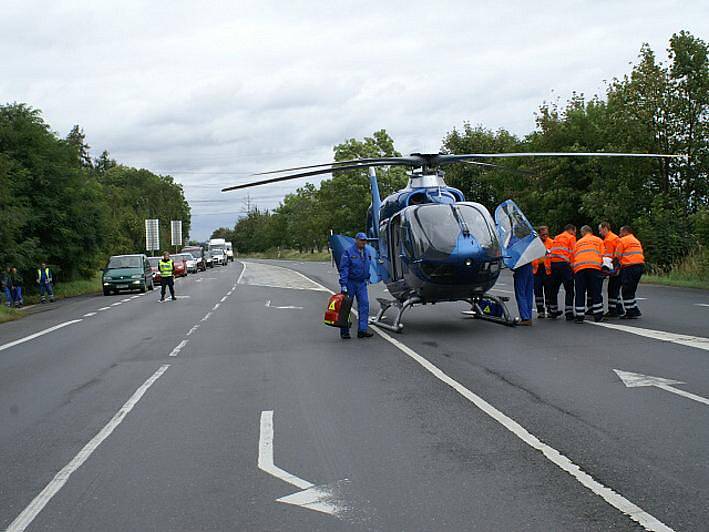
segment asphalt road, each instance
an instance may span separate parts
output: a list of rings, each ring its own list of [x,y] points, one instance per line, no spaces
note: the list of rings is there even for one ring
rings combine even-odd
[[[336,330],[321,325],[327,289],[337,289],[336,273],[325,263],[249,261],[187,277],[177,282],[179,301],[160,304],[156,293],[79,298],[35,309],[32,316],[0,326],[0,530],[122,531],[131,530],[709,530],[709,292],[642,286],[639,292],[643,320],[610,323],[630,330],[538,319],[532,328],[509,328],[464,317],[464,305],[448,304],[413,308],[404,318],[404,334],[382,333],[370,339],[340,341]],[[684,382],[626,388],[614,369]],[[512,281],[506,274],[496,288],[499,295],[511,295]],[[371,298],[386,295],[379,286],[371,288]]]

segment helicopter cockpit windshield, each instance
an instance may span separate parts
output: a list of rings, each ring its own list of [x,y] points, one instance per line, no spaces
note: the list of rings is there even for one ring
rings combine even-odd
[[[446,205],[433,205],[427,204],[418,206],[410,213],[409,222],[412,244],[409,249],[414,258],[439,260],[447,258],[454,250],[458,244],[458,240],[461,235],[471,235],[481,247],[487,250],[490,255],[499,255],[499,245],[494,230],[480,211],[471,205],[460,204]]]

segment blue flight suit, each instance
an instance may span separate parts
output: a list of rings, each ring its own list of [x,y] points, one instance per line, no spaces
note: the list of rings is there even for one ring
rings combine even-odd
[[[340,262],[340,286],[347,291],[350,297],[357,299],[359,316],[358,327],[358,332],[363,332],[367,331],[368,325],[369,309],[368,290],[368,280],[370,276],[370,266],[371,260],[366,248],[360,251],[355,243],[343,253]],[[341,334],[349,333],[349,328],[341,328]]]

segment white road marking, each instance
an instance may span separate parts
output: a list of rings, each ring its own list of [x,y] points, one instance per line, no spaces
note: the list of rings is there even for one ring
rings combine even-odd
[[[274,441],[273,411],[262,411],[260,419],[260,429],[258,463],[259,469],[283,481],[300,488],[302,491],[277,499],[277,501],[300,506],[323,513],[335,516],[341,509],[333,501],[332,491],[326,486],[316,486],[312,483],[302,479],[276,466],[274,462]]]
[[[171,357],[176,357],[179,353],[185,346],[188,342],[190,340],[183,340],[170,352],[168,356]]]
[[[91,317],[97,314],[97,312],[89,312],[85,314],[84,313],[83,317]]]
[[[126,299],[122,299],[121,302],[126,303],[126,302],[130,302],[131,298],[124,298]]]
[[[110,306],[106,306],[106,307],[99,308],[98,311],[102,311],[109,310],[110,308]]]
[[[243,264],[249,267],[247,271],[246,267],[242,272],[237,284],[243,284],[255,286],[261,286],[302,290],[314,290],[321,291],[322,287],[297,271],[282,267],[269,264],[245,262]],[[248,271],[244,277],[242,275]]]
[[[677,395],[708,405],[709,405],[709,399],[696,395],[674,387],[673,384],[687,384],[684,382],[659,377],[655,377],[616,369],[612,370],[617,374],[626,387],[656,387]]]
[[[47,485],[7,528],[7,532],[21,532],[26,529],[49,502],[60,490],[78,468],[82,466],[92,454],[126,417],[156,380],[170,367],[166,364],[162,366],[140,386],[122,407],[116,413],[113,417],[79,452],[63,469],[59,471]]]
[[[709,338],[699,337],[687,335],[682,335],[674,333],[617,324],[588,322],[595,325],[642,336],[653,339],[706,350],[709,350]]]
[[[227,299],[228,295],[227,297],[226,295],[222,297],[220,301],[223,302]]]
[[[541,441],[522,426],[479,396],[449,376],[425,358],[420,355],[407,346],[381,330],[373,327],[376,333],[411,358],[431,374],[467,399],[479,409],[501,425],[530,447],[539,451],[552,463],[569,474],[585,487],[647,530],[655,532],[675,532],[671,528],[632,502],[595,479],[557,450]],[[312,282],[317,284],[324,290],[334,295],[333,292],[311,279]],[[357,315],[356,311],[352,310],[353,314]]]
[[[59,324],[30,335],[8,343],[0,345],[0,351],[2,351],[21,344],[44,335],[60,329],[67,326],[84,321],[81,319],[76,319],[65,322]]]
[[[212,311],[216,311],[220,306],[220,303],[216,303],[212,309]]]
[[[694,305],[704,307],[709,307],[709,304],[698,303]]]
[[[270,300],[268,300],[265,306],[268,308],[280,309],[295,310],[301,310],[305,307],[297,306],[272,306]]]
[[[210,316],[211,318],[212,313],[211,311],[207,313],[201,320],[203,322],[209,319]]]
[[[186,335],[186,336],[190,336],[193,333],[199,328],[199,324],[196,324],[190,329]]]
[[[245,273],[247,268],[247,263],[239,261],[242,266],[242,269],[237,279],[235,284],[232,289],[235,289],[238,284],[240,284]]]
[[[136,299],[141,296],[137,295],[134,295],[129,298],[129,299],[134,300],[132,299]]]
[[[191,297],[192,296],[186,295],[178,295],[177,294],[176,299],[187,299]]]
[[[123,303],[119,301],[119,302],[112,303],[110,306],[113,307],[118,306],[122,304]]]

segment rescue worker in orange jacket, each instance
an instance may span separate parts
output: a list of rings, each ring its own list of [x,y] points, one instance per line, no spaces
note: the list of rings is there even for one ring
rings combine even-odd
[[[596,323],[603,320],[602,277],[603,258],[605,249],[603,240],[594,235],[590,226],[586,225],[581,228],[582,238],[577,241],[574,248],[573,264],[575,288],[575,323],[583,323],[586,311],[586,302],[588,294],[591,304],[590,309]]]
[[[616,318],[623,314],[620,296],[620,269],[616,257],[616,249],[620,237],[612,231],[611,226],[608,222],[602,222],[599,226],[599,234],[603,238],[605,251],[604,256],[605,263],[613,267],[608,269],[608,284],[607,288],[608,310],[604,317],[611,318]]]
[[[545,318],[547,314],[551,315],[551,259],[549,256],[549,251],[552,246],[553,239],[549,235],[549,230],[547,226],[540,226],[537,233],[547,249],[547,256],[534,260],[532,263],[534,279],[534,292],[537,311],[537,318]]]
[[[627,319],[635,319],[641,316],[636,299],[636,292],[640,279],[644,272],[644,254],[642,246],[638,239],[634,235],[633,230],[628,226],[622,226],[618,235],[620,236],[615,252],[620,265],[620,279],[622,295],[622,303],[626,313],[621,317]]]
[[[576,227],[571,224],[564,226],[564,231],[555,237],[552,242],[548,257],[551,263],[551,301],[549,306],[551,310],[549,317],[555,319],[564,314],[569,322],[574,319],[574,290],[573,271],[571,266],[576,240]],[[565,294],[565,304],[563,312],[558,309],[558,296],[560,288],[563,283]]]

